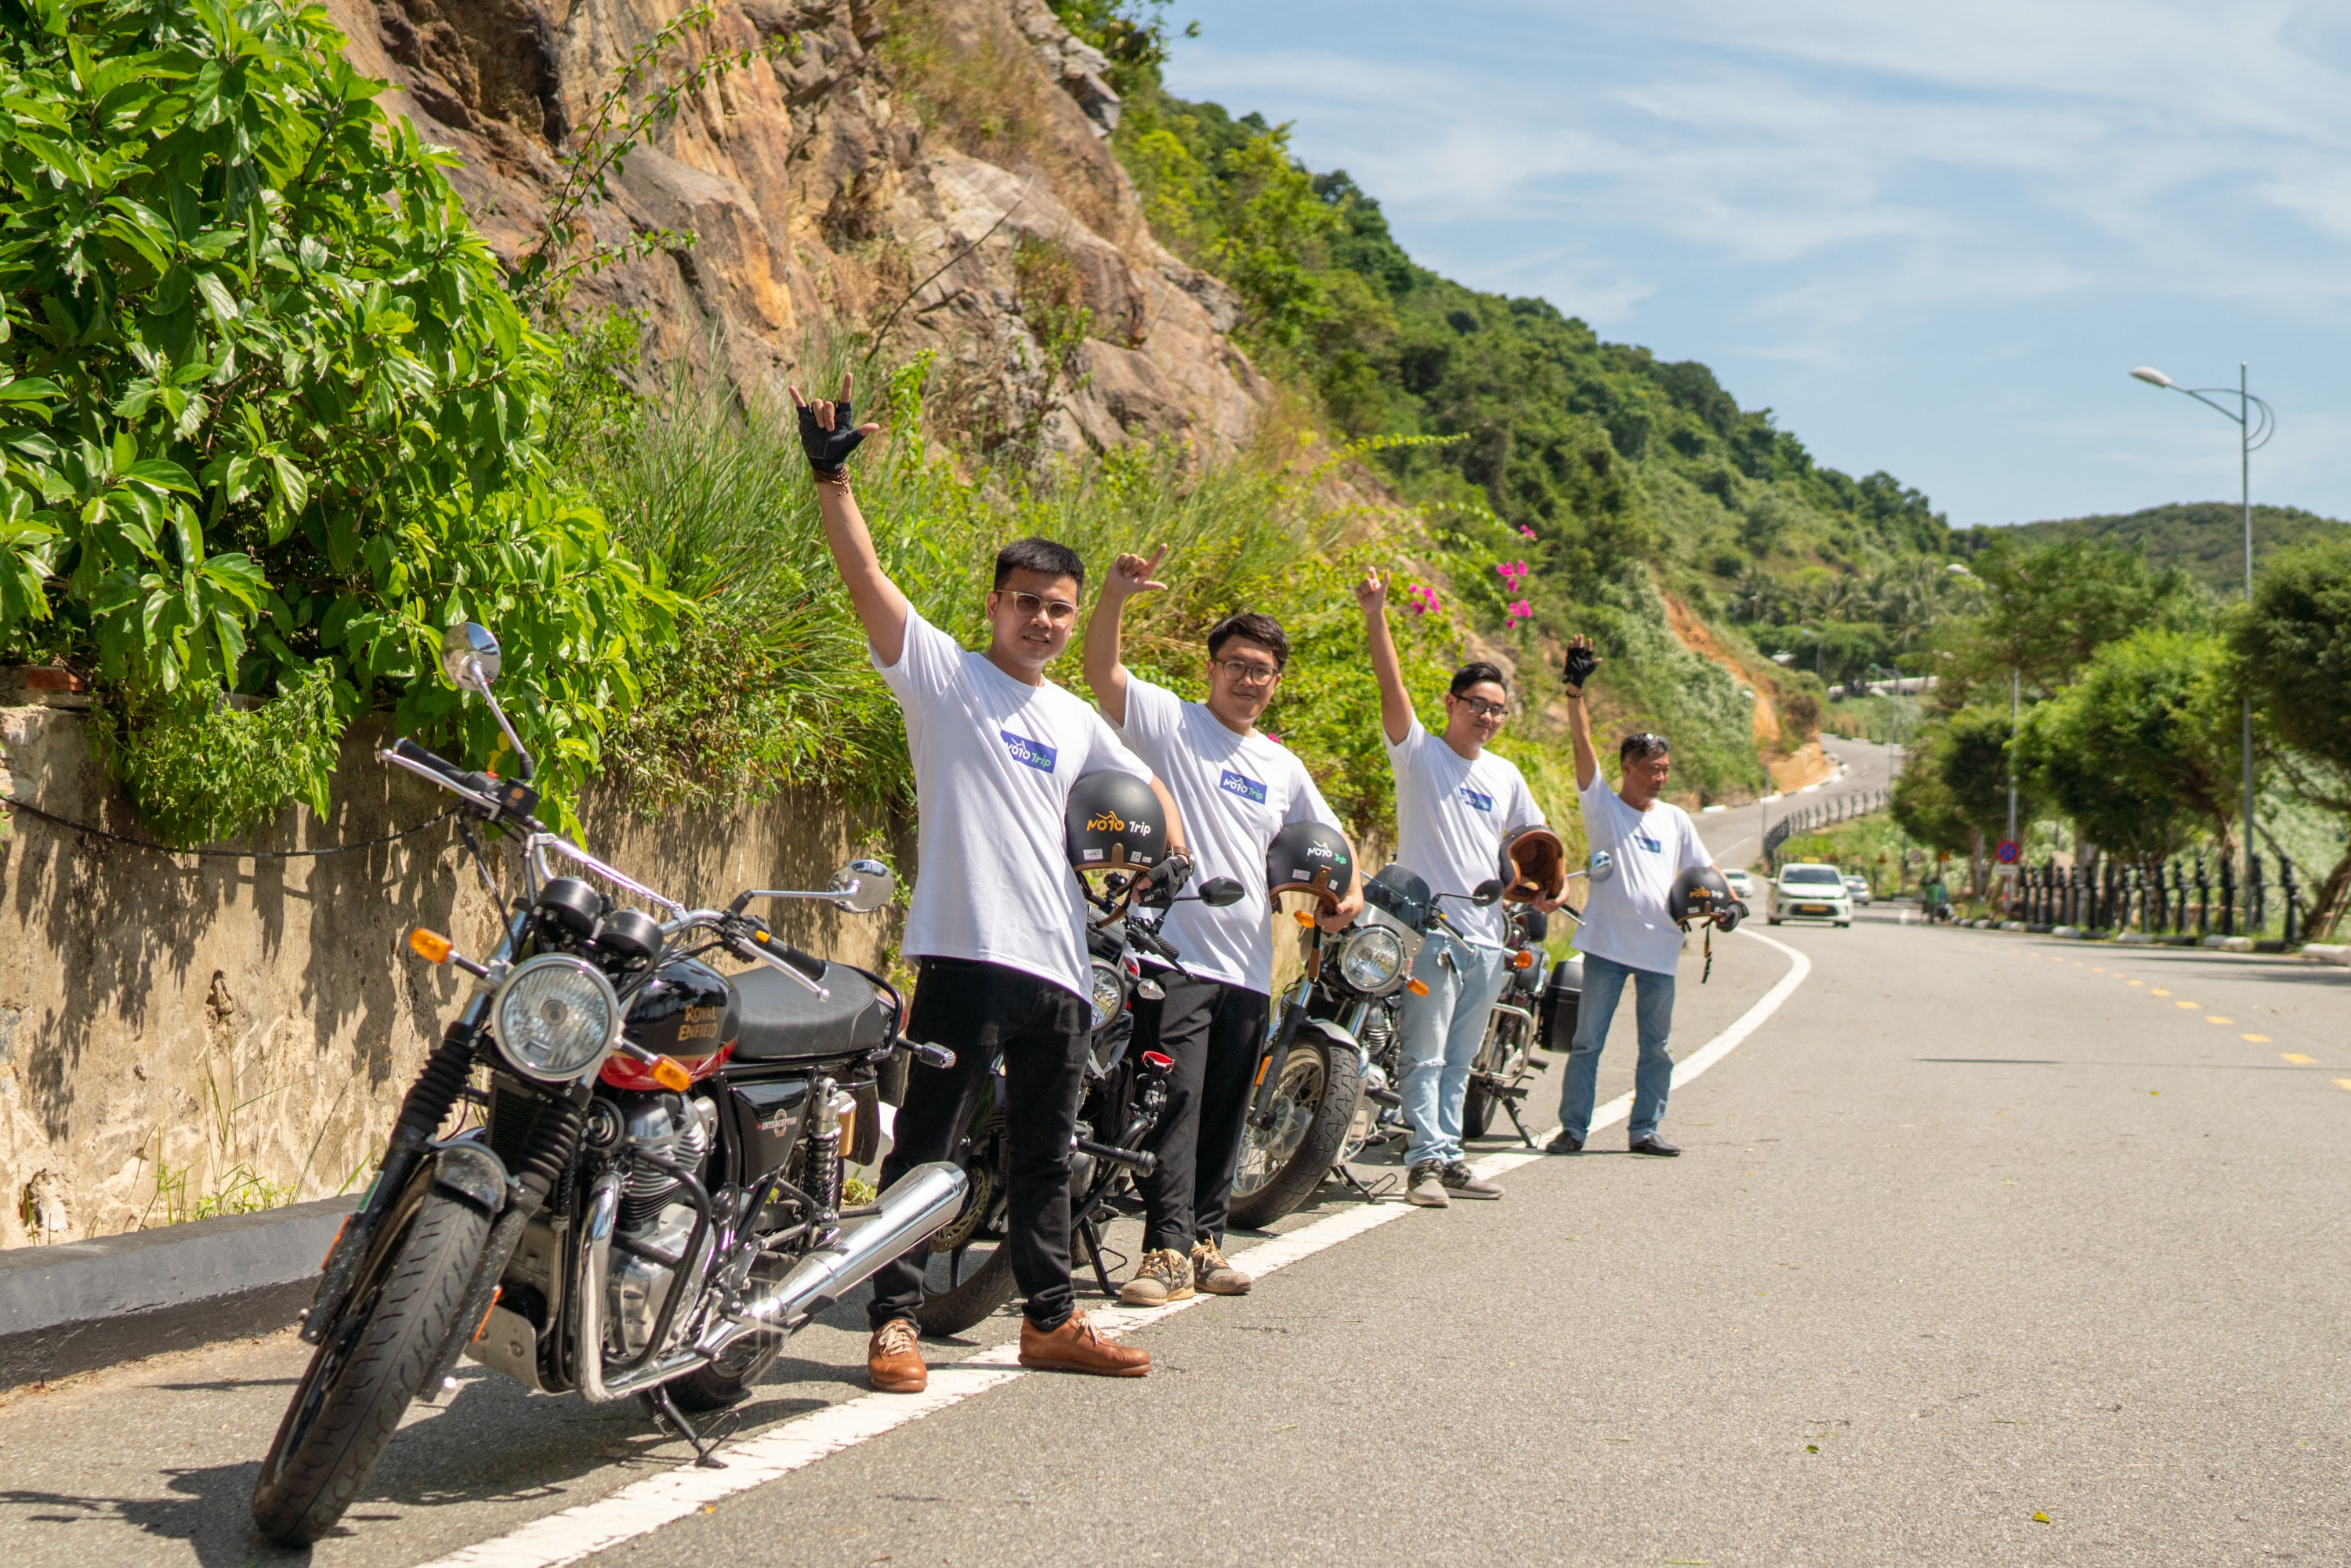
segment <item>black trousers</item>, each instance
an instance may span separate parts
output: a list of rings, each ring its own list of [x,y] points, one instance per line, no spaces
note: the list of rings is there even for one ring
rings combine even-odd
[[[968,960],[922,956],[905,1031],[910,1039],[954,1050],[957,1062],[949,1070],[914,1064],[893,1124],[893,1147],[881,1167],[883,1188],[917,1165],[954,1158],[998,1057],[1003,1060],[1008,1174],[1007,1228],[1011,1268],[1030,1320],[1042,1329],[1057,1328],[1074,1310],[1071,1250],[1070,1179],[1071,1145],[1083,1080],[1090,1009],[1074,991],[1007,966]],[[927,1242],[875,1273],[869,1313],[876,1329],[894,1318],[913,1318],[922,1300]]]
[[[1166,1078],[1167,1106],[1145,1145],[1158,1158],[1155,1171],[1136,1183],[1145,1203],[1144,1248],[1189,1253],[1197,1239],[1222,1241],[1243,1125],[1270,1017],[1270,998],[1242,987],[1166,973],[1156,976],[1166,994],[1161,1001],[1137,1000],[1135,1050],[1156,1050],[1175,1060]]]

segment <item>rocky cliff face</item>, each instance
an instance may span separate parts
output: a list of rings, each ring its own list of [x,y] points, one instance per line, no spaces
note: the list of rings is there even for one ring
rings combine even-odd
[[[1154,240],[1134,192],[1103,141],[1118,111],[1097,54],[1069,36],[1040,0],[716,0],[708,26],[689,37],[697,51],[773,47],[769,57],[704,88],[608,182],[606,201],[583,211],[584,229],[604,246],[664,230],[695,238],[598,274],[573,295],[574,305],[621,307],[643,316],[652,358],[718,364],[753,386],[786,376],[831,330],[884,331],[883,358],[934,351],[947,413],[984,444],[1019,437],[1047,452],[1177,435],[1220,452],[1247,441],[1270,398],[1270,386],[1223,333],[1236,319],[1230,293]],[[560,177],[557,155],[590,133],[601,98],[627,58],[684,9],[674,0],[332,0],[356,67],[394,84],[393,107],[464,160],[452,177],[492,246],[511,258],[539,232]],[[923,59],[965,93],[969,115],[921,113]]]

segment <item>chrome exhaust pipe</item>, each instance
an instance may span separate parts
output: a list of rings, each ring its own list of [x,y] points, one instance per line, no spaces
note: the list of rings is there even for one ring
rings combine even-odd
[[[909,1171],[879,1197],[876,1212],[832,1246],[809,1254],[774,1288],[750,1301],[706,1331],[694,1349],[697,1357],[715,1358],[747,1332],[790,1333],[879,1270],[937,1232],[954,1218],[965,1199],[968,1179],[960,1168],[947,1162],[933,1162]]]

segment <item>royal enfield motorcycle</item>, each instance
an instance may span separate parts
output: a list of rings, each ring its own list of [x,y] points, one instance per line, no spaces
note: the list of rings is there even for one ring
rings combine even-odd
[[[428,930],[409,933],[415,955],[470,975],[475,989],[408,1089],[371,1187],[332,1247],[300,1336],[315,1349],[260,1469],[252,1512],[266,1537],[305,1545],[329,1530],[363,1487],[412,1400],[439,1399],[461,1354],[534,1389],[607,1403],[632,1396],[716,1466],[696,1419],[741,1402],[792,1332],[956,1216],[967,1178],[946,1162],[919,1166],[867,1206],[844,1205],[844,1166],[871,1159],[878,1136],[875,1071],[899,1053],[949,1066],[953,1053],[902,1038],[903,1001],[882,977],[799,951],[748,911],[759,900],[816,899],[865,914],[891,900],[891,873],[876,862],[852,861],[825,890],[749,890],[724,909],[689,907],[632,879],[540,824],[529,759],[491,692],[501,660],[495,637],[470,622],[448,632],[442,666],[453,684],[486,702],[518,760],[513,779],[461,768],[402,738],[378,757],[455,795],[465,845],[493,883],[483,826],[517,848],[520,887],[495,950],[475,960]],[[705,960],[723,955],[752,966],[730,977]],[[477,1124],[443,1134],[461,1108]]]
[[[1543,1042],[1541,1023],[1547,981],[1542,946],[1549,933],[1549,917],[1541,910],[1524,906],[1510,912],[1506,946],[1509,956],[1502,991],[1490,1010],[1485,1035],[1472,1062],[1463,1103],[1462,1131],[1465,1137],[1484,1137],[1490,1131],[1497,1106],[1502,1110],[1529,1148],[1535,1146],[1519,1111],[1533,1076],[1549,1065],[1535,1056],[1536,1046]],[[1576,991],[1581,990],[1581,962],[1578,958],[1562,961],[1574,966]],[[1577,911],[1562,904],[1562,912],[1576,918]]]

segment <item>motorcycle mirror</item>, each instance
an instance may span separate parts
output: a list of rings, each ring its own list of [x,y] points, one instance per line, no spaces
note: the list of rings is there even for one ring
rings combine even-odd
[[[860,859],[850,862],[833,875],[827,890],[836,906],[851,913],[869,914],[889,904],[894,894],[894,876],[886,865],[871,859]]]
[[[1219,877],[1208,881],[1202,885],[1197,895],[1200,901],[1212,907],[1225,907],[1239,902],[1245,895],[1245,890],[1240,883],[1232,878]]]
[[[1499,878],[1488,880],[1479,884],[1470,895],[1472,904],[1481,907],[1489,906],[1499,901],[1504,888]]]
[[[1590,880],[1595,883],[1609,880],[1613,876],[1614,867],[1613,856],[1606,850],[1593,851],[1589,857],[1587,868]]]
[[[442,668],[450,682],[460,689],[486,695],[502,668],[502,653],[496,636],[478,622],[467,622],[448,628],[444,636],[441,658]]]

